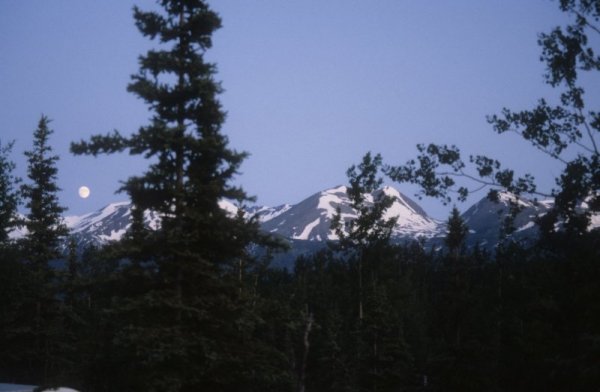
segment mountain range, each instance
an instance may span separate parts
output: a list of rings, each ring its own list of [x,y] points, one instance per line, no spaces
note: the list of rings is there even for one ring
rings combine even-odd
[[[263,231],[285,238],[291,243],[293,255],[310,251],[324,246],[327,241],[336,241],[338,237],[330,227],[334,216],[339,208],[343,222],[356,218],[356,212],[350,206],[347,186],[337,186],[314,194],[296,204],[284,204],[276,207],[254,206],[245,209],[244,213],[248,216],[256,216]],[[484,197],[465,211],[461,216],[469,228],[467,239],[467,246],[479,245],[490,250],[497,244],[502,223],[509,210],[510,199],[517,201],[522,209],[515,219],[515,238],[522,240],[532,240],[536,235],[535,219],[551,209],[554,203],[550,200],[536,202],[523,198],[516,199],[511,194],[500,192],[497,203]],[[366,203],[373,202],[380,191],[393,198],[394,202],[386,212],[385,218],[396,217],[397,223],[392,232],[392,240],[396,242],[419,239],[432,246],[439,246],[446,232],[446,224],[431,217],[414,201],[396,189],[388,186],[365,196]],[[111,204],[99,210],[84,215],[65,217],[65,222],[70,229],[73,236],[81,246],[92,245],[100,246],[123,236],[130,224],[130,204],[125,202]],[[160,222],[160,217],[151,211],[146,211],[145,216],[146,224],[151,228],[157,228]],[[238,214],[238,207],[231,202],[225,200],[220,202],[220,206],[231,214]]]

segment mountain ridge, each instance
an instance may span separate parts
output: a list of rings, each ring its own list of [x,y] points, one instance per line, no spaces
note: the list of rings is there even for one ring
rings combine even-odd
[[[243,208],[247,217],[256,217],[262,230],[295,243],[306,241],[324,244],[328,241],[338,240],[336,233],[330,228],[333,218],[339,209],[343,224],[357,217],[356,211],[351,208],[346,186],[340,185],[313,194],[295,204],[284,204],[274,207],[256,205]],[[467,246],[479,245],[493,250],[499,239],[503,219],[508,213],[511,200],[518,203],[522,209],[517,215],[514,221],[515,227],[513,238],[530,243],[537,235],[536,219],[549,211],[554,203],[550,200],[535,202],[521,197],[517,199],[505,192],[499,192],[499,202],[494,202],[485,197],[470,206],[461,216],[469,228],[467,239]],[[393,203],[383,216],[387,219],[397,217],[397,223],[392,231],[391,240],[395,242],[421,239],[435,247],[441,246],[442,240],[446,233],[445,223],[430,217],[420,205],[393,187],[386,186],[370,194],[365,194],[366,204],[373,203],[381,192],[393,198]],[[83,247],[91,245],[99,246],[121,239],[130,225],[130,202],[114,202],[94,212],[81,215],[65,216],[64,221],[79,245]],[[160,226],[160,215],[151,211],[145,211],[145,222],[152,230]],[[227,200],[222,200],[218,204],[231,215],[237,214],[240,207]],[[25,234],[22,230],[12,236],[17,237]],[[593,226],[600,226],[600,220],[596,219],[598,224]],[[313,245],[307,247],[313,249]]]

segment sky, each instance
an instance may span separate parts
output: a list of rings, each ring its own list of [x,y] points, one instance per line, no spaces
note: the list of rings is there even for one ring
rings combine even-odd
[[[316,192],[347,182],[346,170],[368,151],[382,154],[385,163],[397,165],[417,156],[416,144],[432,142],[458,145],[465,154],[489,154],[521,172],[533,172],[543,189],[550,189],[561,167],[514,135],[496,135],[484,117],[507,107],[517,110],[531,108],[539,98],[557,96],[545,82],[536,35],[566,21],[554,0],[465,0],[447,1],[391,0],[366,1],[352,0],[221,0],[209,2],[223,19],[223,28],[217,31],[206,58],[218,65],[217,77],[225,88],[220,100],[228,114],[223,130],[234,149],[250,152],[236,181],[262,205],[294,204]],[[17,174],[26,178],[25,150],[31,149],[32,135],[42,114],[52,119],[51,145],[58,156],[60,202],[68,208],[67,216],[91,212],[113,202],[125,200],[127,195],[115,193],[124,179],[142,173],[148,162],[126,153],[99,157],[73,156],[69,151],[69,143],[116,130],[128,135],[147,123],[151,115],[143,102],[125,90],[131,75],[138,71],[137,57],[155,45],[136,30],[131,14],[134,3],[143,9],[156,8],[154,0],[0,0],[0,141],[4,144],[15,139],[13,158],[18,167]],[[417,200],[433,218],[446,219],[449,209],[434,199]],[[389,183],[413,199],[417,189],[405,184]],[[77,189],[84,184],[92,191],[88,199],[78,198]],[[458,208],[462,210],[486,194],[480,193]]]

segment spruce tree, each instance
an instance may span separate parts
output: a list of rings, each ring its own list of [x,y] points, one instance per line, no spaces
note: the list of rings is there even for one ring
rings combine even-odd
[[[38,126],[33,135],[33,148],[25,152],[28,162],[27,170],[29,182],[22,185],[21,190],[28,212],[25,223],[27,233],[23,241],[23,257],[31,278],[31,291],[23,310],[27,315],[27,323],[24,327],[25,334],[30,334],[28,361],[31,365],[31,375],[36,383],[43,384],[50,382],[59,365],[56,356],[61,330],[59,322],[59,299],[57,290],[56,271],[50,264],[62,256],[61,245],[68,231],[62,220],[62,214],[66,209],[59,204],[58,193],[60,189],[57,184],[57,162],[59,157],[53,154],[49,139],[53,131],[48,127],[50,120],[45,116],[41,116]]]
[[[20,200],[17,188],[19,180],[13,173],[15,166],[14,162],[10,159],[10,155],[14,142],[11,142],[4,146],[0,142],[0,245],[4,246],[7,242],[9,238],[9,234],[15,227],[17,223],[17,210]]]
[[[49,262],[61,256],[60,246],[63,239],[69,233],[62,220],[62,214],[67,209],[60,205],[58,197],[59,188],[57,184],[57,177],[58,171],[57,166],[58,156],[52,154],[52,148],[49,142],[49,137],[53,132],[48,126],[50,121],[46,116],[42,116],[34,133],[33,149],[25,152],[28,162],[28,177],[30,182],[22,185],[21,189],[28,211],[25,227],[27,228],[26,241],[28,251],[27,260],[38,269],[47,269]]]
[[[162,12],[146,12],[134,7],[135,23],[142,34],[160,42],[160,49],[151,50],[139,58],[140,72],[134,75],[128,89],[146,102],[153,113],[150,123],[129,136],[117,132],[72,144],[72,153],[84,154],[114,153],[124,151],[151,159],[149,167],[142,175],[127,179],[121,189],[130,196],[136,216],[133,231],[120,246],[121,257],[135,262],[124,266],[123,294],[112,311],[127,326],[116,332],[119,346],[114,349],[121,357],[121,385],[114,390],[158,390],[162,391],[221,390],[228,388],[246,388],[263,375],[257,375],[248,359],[252,354],[241,346],[251,342],[254,316],[240,294],[236,265],[249,265],[238,260],[247,257],[246,248],[258,235],[256,222],[229,216],[219,205],[221,199],[232,199],[242,203],[249,200],[244,191],[231,183],[246,154],[229,149],[227,137],[220,131],[226,115],[217,99],[222,87],[214,78],[216,66],[204,60],[204,54],[212,45],[211,35],[222,25],[219,16],[202,0],[161,0]],[[144,231],[139,224],[142,212],[150,210],[161,216],[160,228],[155,231]],[[132,276],[137,277],[138,286],[129,284]],[[138,269],[134,274],[127,271],[132,268]]]
[[[26,271],[19,261],[17,247],[9,235],[15,228],[18,223],[17,209],[20,199],[18,188],[19,180],[14,174],[15,165],[10,156],[14,142],[10,142],[5,145],[0,144],[0,345],[4,354],[0,356],[0,379],[14,379],[19,377],[19,357],[17,353],[20,348],[18,340],[13,339],[17,321],[21,318],[22,307],[23,289],[27,288]]]
[[[457,256],[462,247],[464,246],[466,238],[468,234],[468,228],[460,215],[460,213],[456,207],[453,207],[447,222],[447,233],[444,242],[448,249],[450,253]]]

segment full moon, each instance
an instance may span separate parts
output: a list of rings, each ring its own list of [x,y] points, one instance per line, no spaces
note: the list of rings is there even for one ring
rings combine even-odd
[[[86,186],[81,186],[78,191],[78,193],[80,197],[85,199],[85,198],[89,197],[90,193],[90,189]]]

